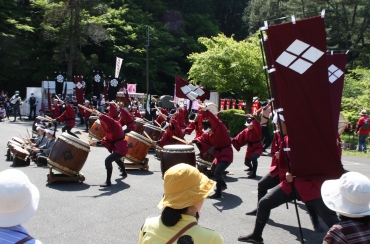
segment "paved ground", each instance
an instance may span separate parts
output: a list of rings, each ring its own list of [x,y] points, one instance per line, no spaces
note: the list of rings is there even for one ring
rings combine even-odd
[[[93,147],[82,170],[86,178],[85,183],[57,183],[47,184],[46,179],[48,168],[32,166],[20,168],[40,190],[41,197],[38,211],[33,218],[24,224],[29,233],[44,243],[56,244],[63,243],[137,243],[139,231],[146,217],[160,214],[160,210],[156,207],[163,193],[163,182],[161,178],[160,163],[152,154],[148,155],[150,167],[149,171],[129,170],[129,177],[123,180],[120,179],[118,170],[115,164],[112,179],[113,186],[105,189],[100,188],[99,184],[104,182],[105,178],[104,160],[108,153],[106,149],[101,147]],[[223,198],[219,200],[207,199],[204,204],[199,222],[202,226],[217,230],[223,237],[226,243],[237,243],[237,236],[250,233],[254,226],[255,217],[246,216],[245,212],[255,207],[257,196],[256,192],[258,179],[252,180],[246,178],[244,159],[245,148],[240,152],[234,151],[234,161],[228,169],[235,174],[227,176],[228,189],[223,192]],[[271,218],[266,227],[263,236],[266,243],[299,243],[300,237],[293,203],[289,205],[289,209],[284,205],[272,211]],[[0,123],[1,138],[0,142],[3,146],[3,155],[5,151],[6,142],[14,136],[26,135],[26,128],[31,129],[31,122],[26,121],[13,123],[7,121]],[[304,236],[306,243],[321,243],[324,233],[314,233],[303,203],[298,204]],[[342,161],[346,169],[360,172],[370,177],[370,160],[366,158],[344,156]],[[264,156],[259,159],[260,164],[258,175],[262,176],[268,172],[271,158]],[[11,162],[6,161],[4,156],[0,166],[0,171],[10,168]]]

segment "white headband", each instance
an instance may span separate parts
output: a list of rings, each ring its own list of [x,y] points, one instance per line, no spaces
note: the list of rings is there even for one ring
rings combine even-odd
[[[53,135],[54,135],[54,130],[46,129],[45,128],[45,132],[50,134]]]
[[[37,127],[36,130],[40,130],[45,131],[45,128],[39,127]]]

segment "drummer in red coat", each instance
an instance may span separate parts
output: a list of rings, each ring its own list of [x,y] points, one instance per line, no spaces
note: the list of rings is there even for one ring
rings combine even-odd
[[[176,144],[180,144],[182,143],[172,137],[175,136],[179,138],[184,139],[184,134],[180,128],[179,127],[176,120],[170,119],[169,122],[162,122],[161,128],[165,130],[165,131],[163,135],[160,140],[155,143],[159,144],[162,148],[163,147],[166,145]]]
[[[105,137],[101,141],[101,142],[111,154],[105,159],[105,164],[107,175],[106,182],[99,186],[103,187],[107,187],[111,185],[111,177],[113,169],[112,162],[115,161],[120,168],[121,174],[120,174],[123,178],[127,178],[127,173],[125,169],[124,163],[120,159],[127,154],[128,148],[127,141],[124,140],[124,133],[121,124],[117,121],[110,117],[104,114],[100,113],[94,109],[93,112],[99,115],[100,121],[103,128],[106,133]],[[96,141],[90,144],[92,145],[96,145]]]
[[[60,109],[61,111],[60,105],[61,104],[59,104],[57,99],[54,99],[54,103],[51,106],[50,111],[53,119],[57,118],[60,114]]]
[[[256,178],[256,173],[258,165],[258,161],[257,160],[261,155],[263,151],[263,145],[261,141],[262,135],[262,128],[259,121],[249,114],[247,114],[247,120],[245,124],[246,128],[235,137],[232,141],[232,144],[238,152],[242,146],[248,144],[245,159],[245,163],[248,167],[252,163],[252,173],[247,178]]]
[[[130,133],[128,132],[133,131],[135,130],[135,126],[134,119],[131,114],[127,111],[127,107],[123,107],[125,108],[121,108],[120,112],[120,116],[119,121],[121,125],[122,126],[126,125],[127,128],[124,131],[125,134]]]
[[[91,115],[91,112],[86,110],[80,109],[81,112],[84,117],[85,123],[86,129],[85,127],[85,132],[88,132],[89,130],[89,119]],[[90,103],[87,99],[85,102],[85,107],[88,107],[86,108],[92,109],[91,105],[90,107]]]
[[[140,112],[137,106],[132,106],[131,111],[132,116],[135,118],[143,118],[143,117]]]
[[[195,139],[199,137],[203,134],[203,127],[202,123],[203,119],[202,120],[202,115],[195,113],[194,114],[190,116],[190,123],[185,129],[185,134],[186,134],[190,135],[195,129],[196,135],[194,139]]]
[[[178,107],[177,115],[176,119],[178,124],[180,128],[184,129],[186,126],[185,116],[185,112],[184,108],[180,107]]]
[[[111,102],[109,104],[109,113],[108,111],[109,116],[115,120],[115,121],[119,121],[120,118],[118,112],[117,105],[116,107],[115,103]]]
[[[71,130],[75,125],[75,111],[69,101],[64,102],[66,103],[65,111],[55,120],[57,120],[63,123],[64,122],[65,122],[65,126],[62,128],[62,132],[64,132],[66,131],[71,135],[77,138],[79,137],[71,131]]]
[[[160,125],[161,124],[165,121],[166,121],[166,120],[169,115],[168,111],[164,108],[158,108],[161,110],[156,112],[160,113],[159,114],[156,119],[155,121],[158,122],[156,123],[155,124],[159,123],[158,124]]]
[[[199,112],[203,119],[203,128],[204,133],[199,137],[191,142],[195,143],[203,154],[209,151],[214,150],[215,158],[211,166],[211,170],[216,179],[216,190],[214,194],[210,198],[221,198],[221,190],[226,187],[223,175],[225,170],[229,167],[233,160],[233,150],[231,146],[231,140],[229,134],[225,125],[210,111],[206,110],[207,111],[201,110]],[[207,108],[200,105],[200,108],[205,109]]]

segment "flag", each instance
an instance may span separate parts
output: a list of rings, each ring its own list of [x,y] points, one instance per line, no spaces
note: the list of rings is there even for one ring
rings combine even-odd
[[[123,59],[121,58],[116,57],[116,65],[115,74],[115,78],[118,78],[119,76],[120,71]]]
[[[176,75],[175,80],[175,88],[176,86],[175,92],[175,96],[179,98],[184,98],[189,99],[192,101],[199,99],[203,101],[210,98],[210,91],[206,89],[195,86],[189,83],[189,82],[182,78]]]
[[[108,83],[108,99],[109,101],[116,100],[116,96],[119,89],[120,89],[119,82],[116,78],[112,78],[108,77],[108,81],[110,78],[110,81]]]
[[[107,81],[106,83],[105,76],[103,76],[104,81],[103,85],[104,83],[103,87],[104,85],[104,95],[105,101],[109,101],[107,92],[108,88]]]
[[[121,82],[122,84],[122,88],[119,90],[124,93],[125,97],[129,104],[131,104],[131,99],[130,99],[127,87],[127,83],[125,81],[125,80]]]
[[[329,82],[328,82],[330,89],[332,112],[334,126],[335,131],[338,132],[338,127],[339,117],[341,106],[341,102],[344,83],[344,73],[346,65],[347,56],[346,53],[339,53],[335,54],[327,54]]]
[[[266,30],[268,38],[268,50],[274,69],[274,82],[278,88],[274,92],[278,91],[279,104],[283,111],[289,137],[291,171],[294,176],[310,179],[322,180],[338,178],[342,175],[343,169],[337,149],[336,141],[337,135],[334,130],[328,76],[326,53],[326,39],[324,19],[319,16],[290,23],[271,26]]]
[[[150,111],[151,113],[150,105],[151,99],[150,90],[147,95],[146,107],[146,111],[145,118],[150,121],[151,121],[152,117],[151,119]]]
[[[64,81],[65,77],[64,79],[64,74],[61,72],[55,72],[56,75],[55,80],[55,92],[57,95],[62,94],[63,90]]]
[[[50,92],[49,81],[48,83],[47,98],[48,106],[49,112],[51,109],[51,101]]]
[[[74,77],[75,91],[77,103],[78,104],[84,105],[84,94],[85,82],[83,80],[83,76],[76,76]],[[82,110],[83,109],[79,108],[81,114],[82,111]]]
[[[66,100],[67,88],[67,82],[64,82],[65,85],[64,86],[63,99]]]

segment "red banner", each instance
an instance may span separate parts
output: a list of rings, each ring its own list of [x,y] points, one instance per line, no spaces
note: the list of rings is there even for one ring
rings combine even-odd
[[[230,99],[226,99],[226,110],[229,110],[230,108]]]
[[[256,102],[253,102],[251,109],[251,114],[254,114],[260,107],[260,105],[259,101],[254,101]]]
[[[331,99],[332,113],[335,130],[337,133],[338,127],[339,115],[341,107],[341,102],[344,83],[344,74],[346,65],[347,55],[344,53],[339,53],[337,54],[327,54],[328,69],[329,79],[330,94]]]
[[[243,109],[243,100],[239,100],[238,103],[238,109],[241,110]]]
[[[236,107],[236,100],[234,98],[232,101],[232,108],[235,109]]]
[[[193,101],[198,99],[202,101],[203,101],[210,98],[210,91],[206,89],[190,84],[189,82],[182,78],[176,75],[175,78],[175,83],[176,87],[175,92],[175,96],[179,98],[184,98],[189,99]]]
[[[287,128],[289,134],[290,158],[291,169],[294,176],[320,180],[339,178],[343,171],[336,143],[337,134],[335,134],[331,104],[326,55],[326,38],[324,20],[321,16],[302,20],[295,23],[287,23],[268,27],[267,32],[269,48],[267,50],[276,70],[274,74],[275,81],[278,91],[279,104],[283,111]]]
[[[220,101],[221,105],[220,106],[220,111],[223,110],[224,110],[225,104],[225,99],[220,99],[221,103]]]

